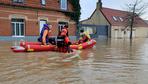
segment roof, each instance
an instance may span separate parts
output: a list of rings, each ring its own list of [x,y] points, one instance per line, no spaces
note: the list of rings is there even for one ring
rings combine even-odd
[[[127,11],[115,10],[117,9],[106,8],[102,7],[101,11],[104,16],[109,22],[112,26],[124,26],[125,25],[127,21],[125,21],[125,17],[127,16]],[[135,19],[136,25],[134,26],[141,27],[148,27],[148,24],[143,20],[139,17],[136,17]]]
[[[146,20],[145,21],[148,25],[148,20]]]

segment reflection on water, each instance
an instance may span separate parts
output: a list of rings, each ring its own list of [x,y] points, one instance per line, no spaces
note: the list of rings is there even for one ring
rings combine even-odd
[[[97,45],[93,49],[89,49],[78,51],[75,52],[78,54],[68,54],[53,52],[42,52],[20,53],[15,53],[10,50],[10,46],[15,45],[19,44],[15,42],[0,42],[0,84],[147,84],[148,82],[147,78],[148,78],[148,45],[148,39],[134,39],[131,47],[130,45],[130,41],[127,39],[106,39],[100,40],[101,39],[97,40]]]

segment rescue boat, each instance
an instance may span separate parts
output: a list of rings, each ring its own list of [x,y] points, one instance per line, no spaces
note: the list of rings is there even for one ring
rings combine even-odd
[[[18,46],[12,46],[11,48],[13,52],[33,52],[48,51],[59,51],[56,45],[41,45],[41,43],[39,42],[28,42],[20,41],[20,45]],[[82,43],[83,44],[73,44],[69,46],[73,49],[79,50],[88,48],[92,48],[96,43],[97,42],[93,39],[90,40],[90,41]],[[62,51],[65,52],[65,50]]]

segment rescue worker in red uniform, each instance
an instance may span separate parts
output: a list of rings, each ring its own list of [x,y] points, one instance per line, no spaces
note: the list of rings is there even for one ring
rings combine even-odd
[[[68,25],[65,25],[62,29],[66,29],[67,32],[66,35],[69,36],[68,31]],[[62,30],[58,33],[58,36],[60,36],[60,35],[62,31]]]
[[[68,28],[67,30],[68,26],[64,26],[64,27],[59,34],[57,38],[57,45],[59,49],[59,51],[63,51],[63,49],[67,49],[65,50],[69,53],[74,51],[70,48],[71,43],[69,38],[68,35]]]

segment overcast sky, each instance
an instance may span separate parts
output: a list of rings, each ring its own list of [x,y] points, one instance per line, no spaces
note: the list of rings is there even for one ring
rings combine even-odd
[[[86,19],[91,16],[91,15],[95,9],[96,8],[96,4],[98,0],[80,0],[81,10],[81,15],[80,20],[82,20]],[[131,3],[132,0],[102,0],[103,6],[104,7],[115,9],[124,10],[126,8],[125,4]],[[142,16],[142,18],[147,19],[148,21],[148,10],[147,8],[147,13]],[[148,0],[143,0],[143,2],[148,2]]]

